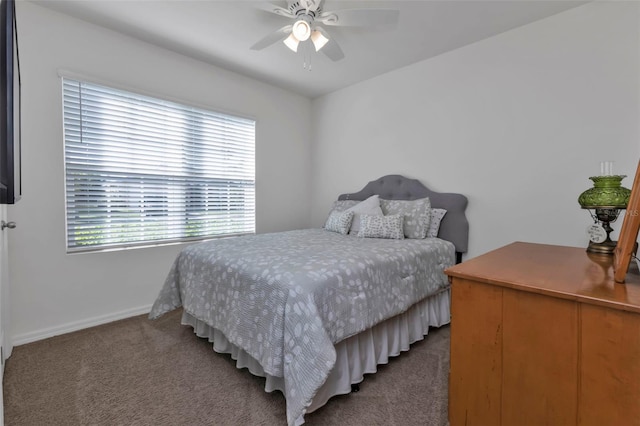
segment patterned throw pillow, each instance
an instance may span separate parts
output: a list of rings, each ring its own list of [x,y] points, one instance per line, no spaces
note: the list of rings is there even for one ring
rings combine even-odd
[[[381,199],[380,204],[384,215],[396,214],[404,216],[404,234],[406,238],[421,239],[426,237],[430,225],[431,209],[430,198],[423,198],[415,200],[391,200]]]
[[[354,206],[345,211],[354,211],[354,216],[351,227],[351,232],[356,234],[359,230],[361,225],[361,216],[365,214],[372,215],[376,215],[383,216],[383,212],[380,206],[380,201],[378,195],[373,195],[365,200],[360,202]]]
[[[333,204],[331,210],[331,212],[335,211],[342,212],[358,204],[361,201],[353,200],[336,200]]]
[[[432,208],[431,211],[431,218],[428,231],[427,233],[427,237],[437,237],[438,235],[440,224],[442,219],[447,212],[447,210],[438,208]]]
[[[404,239],[403,222],[403,216],[399,215],[392,215],[384,216],[363,214],[361,217],[361,226],[357,237],[373,238]]]
[[[324,228],[329,231],[336,232],[342,234],[346,234],[348,233],[354,216],[354,212],[345,212],[333,211],[329,216],[325,224]]]

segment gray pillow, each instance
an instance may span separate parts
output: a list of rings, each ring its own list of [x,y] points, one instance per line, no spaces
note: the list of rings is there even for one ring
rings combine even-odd
[[[333,211],[329,216],[325,224],[324,228],[329,231],[336,232],[343,234],[348,234],[354,215],[354,213],[349,211],[343,212]]]
[[[403,222],[403,216],[399,215],[392,215],[384,216],[363,214],[361,217],[361,225],[358,233],[358,237],[373,238],[404,239]]]
[[[406,238],[419,239],[426,238],[430,223],[431,211],[430,199],[425,197],[417,200],[389,200],[381,199],[380,204],[384,215],[396,214],[404,216],[404,234]]]
[[[359,203],[359,201],[355,200],[337,200],[333,202],[333,203],[326,220],[325,221],[325,226],[330,217],[333,212],[343,212]]]
[[[333,204],[330,212],[335,211],[342,212],[354,206],[360,202],[361,201],[353,200],[336,200]]]
[[[440,224],[442,219],[447,212],[447,210],[438,208],[431,208],[431,217],[428,231],[427,232],[427,237],[437,237],[438,235]]]

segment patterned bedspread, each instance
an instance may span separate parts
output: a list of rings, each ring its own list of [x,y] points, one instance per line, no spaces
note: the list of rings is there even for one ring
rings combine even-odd
[[[305,411],[319,387],[324,383],[335,362],[334,344],[407,310],[412,305],[448,286],[448,280],[443,270],[455,263],[454,244],[437,238],[393,240],[353,237],[317,228],[216,240],[187,246],[177,257],[148,317],[154,319],[182,305],[185,311],[224,333],[230,342],[241,348],[257,360],[269,375],[284,377],[288,424],[302,424]]]

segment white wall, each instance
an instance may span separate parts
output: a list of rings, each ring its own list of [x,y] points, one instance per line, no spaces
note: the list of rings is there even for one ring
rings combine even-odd
[[[639,99],[639,5],[632,1],[588,4],[313,100],[314,125],[312,225],[323,224],[330,204],[340,193],[357,191],[369,181],[386,174],[400,174],[419,179],[435,191],[464,193],[469,197],[470,243],[469,258],[516,240],[586,247],[585,229],[592,219],[577,203],[578,194],[592,186],[589,176],[598,175],[600,161],[615,160],[616,172],[629,175],[622,183],[631,188],[639,156]],[[613,227],[619,230],[621,219]]]
[[[310,101],[306,98],[179,55],[26,2],[18,2],[17,9],[22,84],[23,162],[23,199],[8,211],[9,219],[17,222],[17,228],[10,233],[10,256],[12,321],[11,332],[15,344],[19,344],[65,331],[147,311],[157,294],[180,245],[102,253],[67,255],[65,251],[64,191],[61,84],[57,69],[64,69],[171,99],[256,118],[257,233],[309,226],[310,152]]]
[[[181,56],[25,2],[17,2],[23,94],[23,200],[8,209],[8,218],[19,224],[10,234],[11,336],[17,344],[147,310],[156,295],[180,245],[117,252],[65,255],[61,89],[57,72],[61,68],[173,99],[257,118],[257,231],[267,232],[322,224],[331,201],[340,193],[358,190],[369,180],[394,172],[417,178],[436,190],[461,192],[469,196],[470,257],[515,240],[586,246],[585,227],[590,222],[588,214],[577,206],[577,195],[592,185],[587,177],[598,173],[600,160],[616,160],[616,171],[630,175],[624,182],[630,188],[640,152],[639,108],[640,85],[638,5],[631,2],[592,3],[331,94],[314,101]],[[313,145],[306,143],[309,133],[314,135]]]

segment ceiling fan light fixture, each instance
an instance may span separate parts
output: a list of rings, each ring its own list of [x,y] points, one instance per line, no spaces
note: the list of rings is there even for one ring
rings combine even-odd
[[[311,28],[308,22],[303,19],[300,19],[294,23],[292,29],[292,33],[298,41],[305,41],[310,38],[311,32]]]
[[[314,30],[311,35],[311,39],[314,45],[316,52],[320,51],[328,42],[330,40],[324,36],[319,30]]]
[[[299,40],[295,37],[293,33],[291,33],[284,41],[283,39],[284,44],[290,49],[294,52],[297,52],[297,49],[299,44]]]

